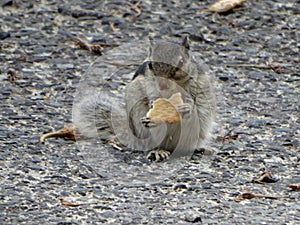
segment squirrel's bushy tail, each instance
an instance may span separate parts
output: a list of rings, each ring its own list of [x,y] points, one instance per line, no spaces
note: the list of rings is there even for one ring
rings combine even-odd
[[[99,138],[99,140],[109,140],[113,133],[111,122],[111,113],[113,109],[114,105],[114,98],[105,93],[101,93],[99,94],[86,94],[74,102],[73,109],[73,122],[80,135],[86,138]]]

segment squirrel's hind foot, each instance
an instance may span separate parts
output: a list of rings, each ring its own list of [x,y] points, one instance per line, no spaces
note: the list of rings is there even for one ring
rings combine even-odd
[[[161,162],[167,160],[170,156],[170,152],[165,150],[159,149],[155,149],[157,150],[151,150],[147,155],[147,159],[151,161],[152,162]]]

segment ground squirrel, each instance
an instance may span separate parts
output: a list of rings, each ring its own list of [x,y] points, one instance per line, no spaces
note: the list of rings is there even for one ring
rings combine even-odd
[[[210,79],[190,53],[188,36],[184,38],[181,44],[163,41],[151,41],[149,55],[148,59],[139,67],[127,89],[127,111],[130,128],[132,132],[137,138],[132,147],[135,148],[144,147],[153,148],[146,157],[152,161],[162,161],[169,157],[171,153],[174,157],[187,155],[191,155],[194,150],[202,146],[209,137],[211,132],[215,113],[215,98]],[[182,115],[182,121],[179,123],[161,125],[156,123],[151,118],[146,117],[147,113],[152,106],[152,102],[159,98],[169,98],[174,94],[180,92],[184,103],[176,106],[177,111]]]
[[[152,161],[162,161],[170,157],[191,156],[195,149],[200,148],[210,136],[215,112],[215,99],[210,77],[204,73],[200,63],[189,50],[189,41],[186,36],[180,44],[167,41],[158,41],[150,40],[150,47],[148,58],[139,67],[134,74],[132,80],[126,84],[125,94],[117,90],[111,91],[104,86],[100,93],[92,88],[99,78],[93,76],[85,78],[77,98],[73,107],[73,122],[83,136],[91,137],[107,141],[116,137],[123,144],[130,148],[148,152],[147,158]],[[179,115],[180,122],[164,122],[152,119],[149,112],[155,102],[160,106],[172,98],[176,100],[173,109],[178,110],[173,115]],[[170,121],[179,121],[172,117]],[[90,88],[89,80],[93,81]],[[167,110],[161,112],[167,115]],[[123,95],[122,101],[118,96]],[[118,109],[117,105],[122,105]]]

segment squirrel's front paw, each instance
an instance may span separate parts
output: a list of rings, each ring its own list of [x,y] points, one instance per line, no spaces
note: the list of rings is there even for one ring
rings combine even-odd
[[[148,117],[143,117],[141,120],[142,124],[146,127],[150,127],[148,128],[152,127],[156,127],[158,124],[150,118]]]
[[[190,114],[190,113],[192,109],[190,104],[186,103],[176,106],[176,108],[177,112],[181,113],[183,115]]]
[[[161,162],[167,160],[170,156],[170,152],[165,150],[157,149],[155,150],[153,150],[148,153],[147,158],[149,160],[152,162]]]

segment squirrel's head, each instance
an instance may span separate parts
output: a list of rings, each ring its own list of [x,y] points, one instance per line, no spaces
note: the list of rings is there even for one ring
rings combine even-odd
[[[189,78],[188,72],[190,64],[189,47],[189,40],[187,36],[185,36],[181,44],[174,43],[165,41],[158,41],[150,40],[150,45],[149,58],[150,62],[149,66],[155,76],[164,78],[172,80],[179,84],[181,83],[184,84]]]

